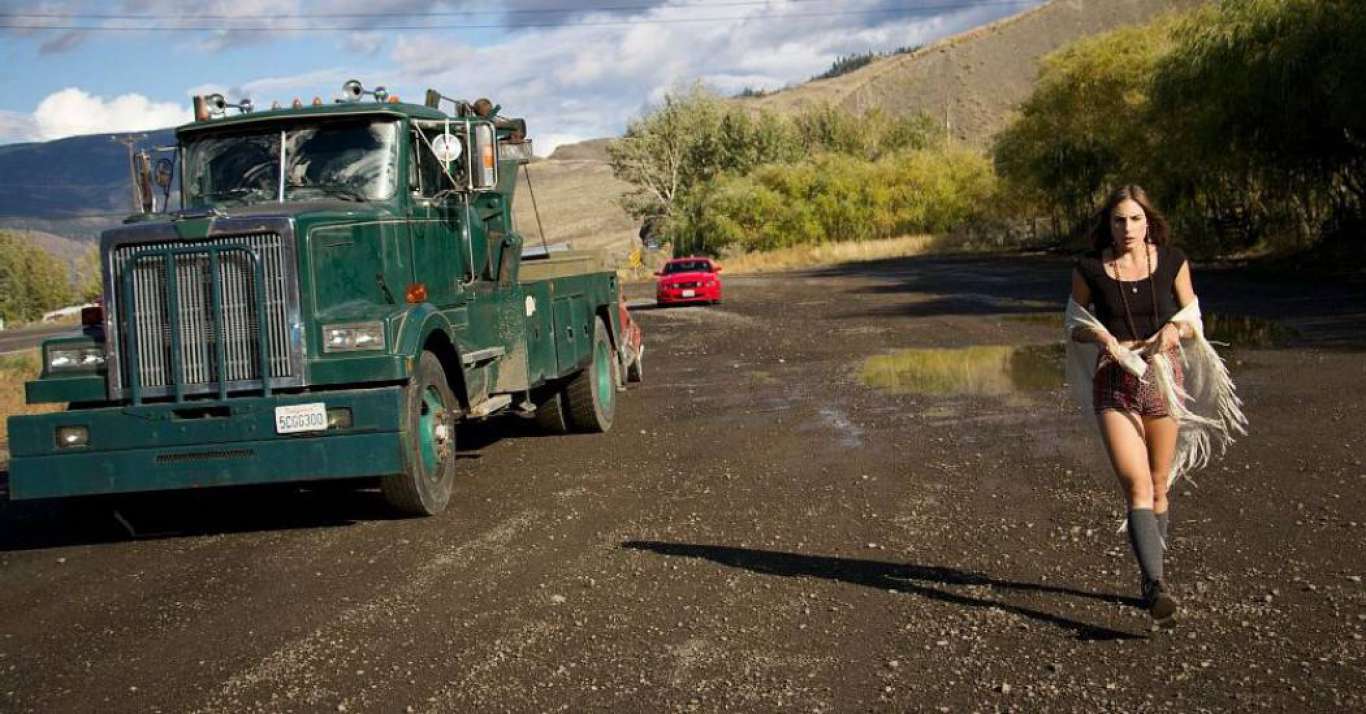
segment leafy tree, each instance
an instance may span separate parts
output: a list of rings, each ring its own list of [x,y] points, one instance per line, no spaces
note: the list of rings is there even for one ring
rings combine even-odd
[[[1121,181],[1143,183],[1155,168],[1149,161],[1158,142],[1149,120],[1149,90],[1157,64],[1170,47],[1171,17],[1146,26],[1132,27],[1081,40],[1045,57],[1036,89],[1020,108],[1018,119],[998,136],[993,150],[997,170],[1015,191],[1035,201],[1040,207],[1070,223],[1083,223],[1102,194],[1112,185]]]
[[[839,56],[826,71],[814,77],[815,80],[828,79],[852,72],[869,64],[875,59],[881,56],[880,53],[872,52],[858,53],[845,56]]]
[[[891,153],[874,162],[827,151],[795,163],[765,165],[745,176],[724,174],[688,199],[697,206],[686,213],[679,231],[698,238],[705,250],[716,253],[723,249],[766,250],[802,244],[875,239],[910,233],[943,232],[977,220],[996,192],[996,180],[990,162],[979,153],[966,148],[940,144],[930,148]]]
[[[68,267],[64,263],[40,248],[25,241],[22,235],[7,231],[0,231],[0,317],[7,321],[29,321],[39,319],[44,312],[64,306],[71,302],[72,296]]]
[[[1230,209],[1270,228],[1294,231],[1302,241],[1312,240],[1325,220],[1336,215],[1358,213],[1366,197],[1366,45],[1366,5],[1356,0],[1251,0],[1210,6],[1190,15],[1176,30],[1177,46],[1161,62],[1154,84],[1155,110],[1168,117],[1169,135],[1180,140],[1191,161],[1223,179],[1214,186],[1238,197]]]
[[[684,93],[670,94],[658,109],[629,125],[626,137],[609,149],[615,174],[638,188],[623,201],[628,210],[668,233],[677,253],[717,253],[731,245],[747,250],[835,240],[855,240],[892,235],[898,230],[920,227],[924,221],[904,219],[892,204],[916,190],[903,190],[894,166],[907,157],[943,148],[944,136],[935,123],[923,115],[899,117],[874,110],[858,116],[828,105],[814,106],[791,118],[763,112],[751,113],[695,87]],[[990,168],[979,155],[977,160],[990,174]],[[937,153],[935,160],[948,160],[947,154]]]
[[[1270,246],[1299,247],[1334,232],[1345,235],[1362,222],[1366,193],[1366,49],[1366,4],[1355,0],[1246,0],[1206,4],[1194,11],[1077,42],[1046,58],[1039,82],[1014,124],[999,136],[994,148],[995,163],[1016,201],[1053,215],[1059,225],[1083,227],[1088,211],[1109,187],[1122,182],[1143,183],[1167,211],[1183,241],[1199,252],[1233,251],[1261,241]]]
[[[88,303],[93,302],[102,296],[103,289],[99,245],[92,245],[83,252],[76,262],[76,284],[75,289],[78,299]]]
[[[623,202],[628,211],[638,217],[672,217],[678,199],[694,187],[725,171],[745,171],[762,162],[786,160],[800,155],[800,149],[786,123],[766,112],[753,116],[719,98],[697,84],[685,91],[666,95],[662,105],[647,115],[630,123],[624,137],[609,146],[609,160],[615,176],[638,186]]]

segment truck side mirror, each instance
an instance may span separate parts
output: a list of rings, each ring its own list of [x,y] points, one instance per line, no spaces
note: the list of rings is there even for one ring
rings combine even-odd
[[[493,124],[488,122],[480,122],[472,125],[473,146],[470,154],[471,164],[471,187],[477,191],[493,191],[497,185],[497,143]]]
[[[172,183],[174,174],[174,164],[169,158],[160,158],[155,162],[154,178],[156,185],[165,191],[169,189]]]

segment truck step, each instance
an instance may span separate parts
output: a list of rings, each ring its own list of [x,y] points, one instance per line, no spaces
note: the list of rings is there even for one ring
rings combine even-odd
[[[462,357],[462,364],[467,367],[497,359],[505,354],[505,348],[498,346],[466,353]]]
[[[476,405],[472,406],[468,415],[471,418],[484,418],[501,410],[511,404],[512,396],[507,394],[500,394],[491,397]]]

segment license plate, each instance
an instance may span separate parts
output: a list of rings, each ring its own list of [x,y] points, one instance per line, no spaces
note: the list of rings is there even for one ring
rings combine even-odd
[[[696,292],[695,294],[695,290],[690,289],[686,289],[681,292],[683,298],[695,297]]]
[[[283,434],[318,431],[324,431],[327,427],[327,419],[325,403],[311,403],[294,405],[275,407],[275,421],[277,433]]]

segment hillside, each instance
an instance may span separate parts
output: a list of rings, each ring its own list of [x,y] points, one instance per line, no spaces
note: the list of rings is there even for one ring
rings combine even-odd
[[[92,240],[104,229],[117,224],[132,208],[127,147],[112,140],[116,135],[103,134],[73,137],[46,142],[0,146],[0,227],[41,231],[81,240]],[[165,145],[174,142],[170,129],[148,133],[141,146]]]
[[[614,177],[606,161],[598,159],[552,159],[533,162],[525,168],[529,171],[547,243],[569,242],[577,249],[607,249],[616,259],[625,259],[637,242],[639,224],[620,207],[616,200],[631,187]],[[540,244],[541,238],[524,174],[519,174],[518,188],[514,204],[514,222],[528,245]],[[571,147],[561,147],[554,155],[577,155],[579,151]],[[584,148],[584,155],[593,150]]]
[[[746,105],[786,113],[825,102],[859,114],[874,107],[898,115],[922,112],[947,123],[953,136],[973,145],[984,146],[1008,123],[1010,112],[1029,95],[1037,76],[1041,57],[1077,39],[1146,20],[1162,12],[1199,6],[1204,0],[1055,0],[1040,7],[933,43],[914,52],[882,58],[848,74],[825,80],[815,80],[761,97],[736,99]]]

